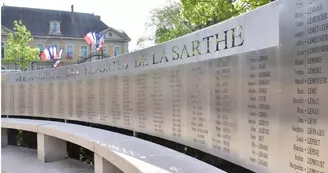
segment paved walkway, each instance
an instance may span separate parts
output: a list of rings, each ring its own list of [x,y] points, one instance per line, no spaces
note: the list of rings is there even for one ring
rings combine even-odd
[[[1,173],[94,173],[94,169],[93,166],[87,164],[73,159],[68,158],[60,161],[55,162],[43,163],[37,160],[37,151],[33,149],[24,148],[20,148],[15,146],[7,146],[1,149]]]

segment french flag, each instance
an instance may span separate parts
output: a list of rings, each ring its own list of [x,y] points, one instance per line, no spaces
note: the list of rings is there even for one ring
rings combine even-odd
[[[54,51],[52,47],[50,47],[46,48],[42,53],[41,56],[41,60],[48,60],[53,59],[53,55],[55,55],[53,53]],[[55,46],[54,49],[56,49]]]
[[[54,67],[59,67],[60,65],[60,60],[54,60],[54,64],[53,62]]]
[[[61,59],[62,53],[63,50],[61,48],[57,53],[56,47],[52,46],[49,47],[45,49],[44,50],[41,55],[41,60],[46,60],[57,59]]]
[[[102,33],[101,33],[97,34],[96,51],[97,50],[99,52],[103,49],[104,45],[104,37]]]
[[[50,59],[54,59],[56,52],[56,47],[50,47]]]
[[[62,55],[62,51],[64,50],[60,49],[56,54],[57,55],[53,58],[56,59],[61,59]]]
[[[84,38],[87,43],[87,44],[92,45],[96,44],[96,36],[95,32],[90,32],[87,34],[86,35]]]
[[[50,60],[50,53],[48,49],[46,49],[42,52],[41,56],[41,60]]]

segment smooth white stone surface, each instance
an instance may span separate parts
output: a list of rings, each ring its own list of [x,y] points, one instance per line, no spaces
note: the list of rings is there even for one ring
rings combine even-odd
[[[67,142],[64,140],[50,136],[39,133],[37,135],[37,144],[38,160],[42,161],[43,162],[48,162],[57,161],[68,157],[67,152]]]
[[[103,158],[98,155],[99,154],[94,154],[95,173],[124,173],[114,165],[109,162]]]
[[[94,169],[93,166],[73,159],[67,158],[59,161],[44,163],[38,160],[37,159],[37,151],[33,149],[26,148],[22,148],[9,145],[1,149],[1,172],[6,173],[94,173]]]
[[[4,128],[2,128],[1,131],[1,146],[5,146],[8,145],[8,129]]]
[[[79,125],[51,121],[35,120],[11,118],[1,118],[1,124],[2,128],[16,128],[23,127],[26,129],[36,130],[36,132],[55,137],[74,143],[88,149],[111,163],[121,170],[125,173],[225,173],[225,172],[213,166],[181,153],[157,144],[133,137],[100,129]]]

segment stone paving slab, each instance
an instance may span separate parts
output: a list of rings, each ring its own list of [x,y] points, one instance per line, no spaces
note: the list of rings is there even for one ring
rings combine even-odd
[[[1,148],[1,173],[94,173],[94,169],[92,165],[89,165],[80,161],[68,158],[60,161],[53,162],[43,163],[37,159],[37,151],[33,149],[16,147],[17,146],[6,146]]]

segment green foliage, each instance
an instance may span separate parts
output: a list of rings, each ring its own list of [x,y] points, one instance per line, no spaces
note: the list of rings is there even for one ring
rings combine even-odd
[[[26,131],[18,130],[13,130],[16,138],[16,143],[15,143],[17,146],[31,148],[36,149],[37,145],[36,140],[37,137],[36,133]]]
[[[234,7],[232,1],[230,0],[181,0],[183,10],[182,11],[184,17],[190,22],[198,28],[200,29],[217,23],[222,21],[228,19],[233,16],[238,15],[238,13]]]
[[[32,35],[31,34],[23,24],[21,20],[19,22],[15,21],[13,22],[14,26],[13,31],[15,32],[13,33],[9,33],[8,35],[8,39],[6,43],[5,57],[4,61],[18,64],[20,68],[22,71],[27,68],[29,64],[33,61],[38,61],[39,59],[38,55],[39,55],[40,50],[37,48],[30,48],[29,43],[33,41]]]
[[[240,2],[235,4],[237,11],[238,9],[239,14],[252,10],[253,10],[259,7],[269,3],[275,0],[241,0]]]
[[[137,43],[140,47],[144,42],[149,41],[153,41],[157,44],[165,42],[169,40],[171,40],[189,33],[193,31],[192,27],[188,21],[184,18],[181,12],[182,10],[180,6],[180,4],[181,3],[168,1],[167,4],[160,8],[153,9],[150,13],[151,14],[150,19],[150,21],[146,23],[146,30],[153,29],[156,31],[150,35],[152,36],[144,36],[140,38],[137,42]]]
[[[232,17],[240,15],[240,14],[254,9],[268,3],[272,0],[238,0],[240,1],[233,0],[181,0],[183,10],[182,12],[185,18],[192,24],[196,26],[200,29],[220,22],[228,19]]]
[[[241,14],[254,9],[258,7],[267,4],[273,0],[181,0],[181,3],[168,1],[167,5],[160,8],[155,9],[151,11],[151,20],[147,23],[146,28],[148,29],[155,26],[155,33],[153,33],[149,36],[143,36],[137,41],[137,45],[143,49],[145,42],[149,41],[153,41],[157,44],[165,42],[174,39],[192,32],[212,25],[221,22],[230,18]]]
[[[152,13],[152,22],[155,23],[156,28],[155,35],[155,43],[162,43],[184,35],[188,33],[192,32],[191,26],[188,21],[186,21],[181,12],[180,4],[175,2],[170,2],[169,4],[160,9],[155,9]]]

